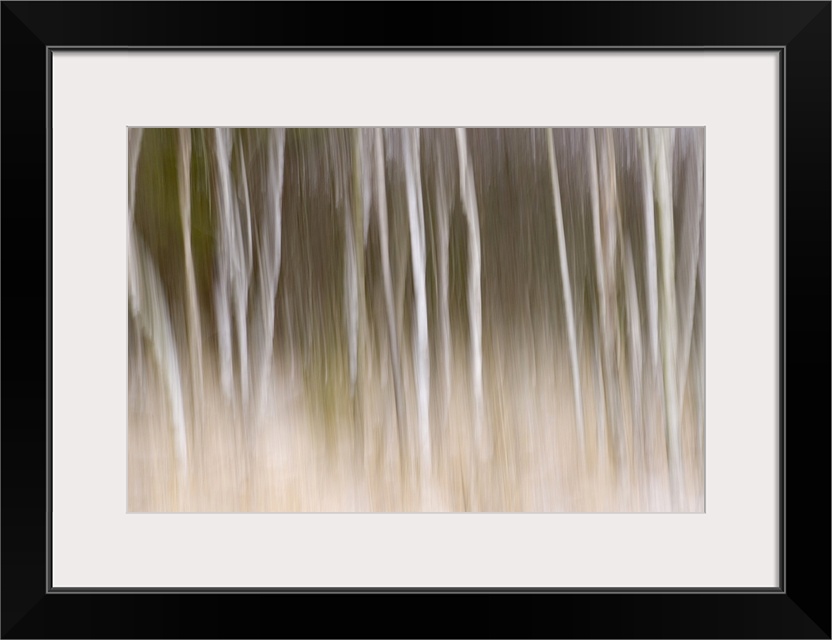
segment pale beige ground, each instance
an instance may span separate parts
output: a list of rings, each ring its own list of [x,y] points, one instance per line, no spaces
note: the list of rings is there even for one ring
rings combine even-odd
[[[597,454],[595,384],[591,358],[584,356],[582,372],[587,450],[583,459],[578,453],[569,360],[549,344],[516,344],[486,353],[486,408],[492,451],[482,453],[473,444],[467,357],[459,345],[452,364],[454,378],[447,422],[442,420],[443,393],[439,379],[431,382],[433,470],[424,483],[410,460],[400,464],[395,428],[392,384],[382,367],[366,381],[363,447],[355,437],[353,409],[341,378],[330,372],[329,390],[311,393],[303,383],[301,363],[285,364],[275,376],[273,395],[261,419],[248,419],[250,437],[245,439],[242,418],[223,404],[215,376],[206,373],[204,402],[190,438],[190,468],[184,485],[177,480],[171,428],[156,381],[148,383],[149,401],[131,403],[128,445],[128,510],[132,512],[337,512],[348,511],[403,512],[529,512],[704,511],[704,477],[690,392],[686,394],[683,415],[684,497],[674,505],[671,500],[662,428],[649,444],[648,461],[637,471],[632,452],[629,390],[625,379],[622,385],[623,410],[628,440],[628,470],[619,475],[609,457]],[[643,399],[646,420],[661,421],[658,402]],[[408,413],[414,413],[415,401],[412,376],[406,378]],[[415,433],[415,420],[411,417],[410,433]],[[384,355],[371,360],[384,362]]]

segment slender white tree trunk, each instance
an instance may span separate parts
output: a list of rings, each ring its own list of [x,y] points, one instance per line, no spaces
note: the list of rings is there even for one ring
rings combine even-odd
[[[697,387],[698,415],[698,433],[700,460],[704,470],[705,444],[704,426],[705,416],[704,386],[705,376],[704,330],[705,318],[704,294],[705,278],[705,261],[704,242],[700,242],[700,255],[698,263],[698,285],[701,309],[699,332],[698,366]],[[705,219],[703,214],[701,222],[702,226],[701,236],[704,240],[704,225]]]
[[[414,341],[417,399],[417,406],[420,446],[420,458],[424,467],[429,467],[431,458],[429,423],[429,365],[426,278],[426,257],[423,204],[421,191],[420,162],[418,131],[406,130],[404,138],[404,145],[411,246],[411,254],[416,310],[416,336]]]
[[[466,132],[465,128],[457,128],[456,133],[459,165],[460,169],[460,192],[466,212],[469,240],[469,287],[468,294],[473,386],[475,411],[475,438],[479,443],[484,444],[484,401],[482,371],[482,313],[481,290],[481,255],[479,217],[473,171],[470,160],[467,145]]]
[[[216,159],[218,173],[219,197],[217,233],[217,277],[215,285],[215,310],[218,334],[219,359],[222,390],[227,400],[233,400],[233,369],[231,327],[232,327],[230,292],[232,266],[231,247],[233,236],[231,213],[231,189],[228,165],[230,153],[228,149],[229,142],[225,130],[215,129]]]
[[[363,190],[364,186],[368,181],[363,168],[363,146],[361,129],[354,129],[351,133],[350,146],[352,157],[352,202],[344,207],[346,235],[345,258],[346,262],[345,281],[345,289],[347,318],[349,367],[351,396],[355,398],[359,373],[363,368],[365,341],[365,321],[364,263],[362,230],[365,225],[363,220],[366,209],[364,202],[366,197]]]
[[[598,305],[600,317],[600,340],[602,347],[602,361],[607,424],[611,431],[619,473],[623,472],[625,446],[621,420],[621,405],[616,358],[616,350],[618,346],[617,279],[616,265],[617,261],[618,229],[617,192],[615,170],[614,143],[611,130],[606,128],[601,135],[601,154],[599,159],[596,155],[595,129],[589,129],[589,145],[592,205]]]
[[[161,280],[149,254],[134,230],[134,213],[137,169],[142,137],[142,130],[130,130],[129,154],[130,189],[129,202],[128,239],[128,287],[130,307],[137,323],[150,344],[153,355],[167,391],[174,431],[174,444],[180,483],[184,481],[188,467],[187,440],[180,370],[169,313]]]
[[[259,259],[260,285],[257,300],[258,312],[254,314],[258,321],[258,331],[254,338],[258,356],[258,393],[261,413],[265,404],[272,379],[273,354],[275,318],[275,308],[281,269],[282,235],[282,201],[284,180],[285,152],[285,141],[286,133],[284,129],[274,129],[269,131],[267,143],[267,208],[261,220],[259,237],[260,243]]]
[[[645,231],[647,299],[647,315],[650,355],[651,361],[656,368],[659,364],[658,309],[657,258],[652,163],[647,131],[643,128],[640,132],[640,144],[642,152],[642,184],[643,190]]]
[[[361,191],[362,195],[363,229],[363,237],[365,248],[368,241],[368,237],[370,220],[370,210],[373,199],[373,191],[372,187],[373,173],[371,169],[374,152],[374,138],[372,130],[364,129],[359,130],[360,155],[362,168],[361,172],[362,186]]]
[[[580,450],[583,456],[585,449],[585,431],[583,413],[583,405],[574,317],[574,310],[567,258],[565,236],[562,211],[556,158],[554,148],[553,134],[550,127],[546,132],[555,214],[558,243],[558,249],[563,292],[570,352],[575,409]]]
[[[589,153],[591,210],[593,234],[593,243],[596,278],[596,299],[599,317],[596,327],[595,343],[601,345],[600,364],[601,390],[605,408],[599,421],[598,440],[598,451],[600,456],[606,449],[606,432],[608,415],[606,409],[608,403],[607,388],[609,383],[607,365],[607,342],[605,334],[608,327],[607,295],[605,279],[606,272],[603,258],[601,222],[600,218],[599,187],[597,164],[595,134],[593,129],[589,129],[588,149]]]
[[[358,461],[363,460],[364,448],[363,440],[364,412],[364,403],[363,380],[366,373],[367,330],[366,325],[366,298],[364,274],[364,215],[366,211],[364,186],[369,182],[364,168],[363,137],[361,129],[353,129],[350,133],[352,196],[351,204],[345,208],[346,243],[345,252],[347,264],[345,288],[347,308],[350,391],[352,397],[355,429],[355,451]]]
[[[630,243],[628,239],[625,246],[624,265],[624,279],[628,325],[630,361],[633,445],[636,469],[643,482],[646,477],[644,471],[644,466],[646,459],[646,444],[644,431],[642,406],[643,400],[642,382],[643,378],[643,350],[641,330],[641,318],[637,293],[635,267]],[[645,488],[642,482],[642,489]]]
[[[394,313],[392,279],[390,266],[386,187],[385,182],[385,153],[382,129],[376,128],[375,134],[376,181],[377,185],[377,204],[381,250],[382,274],[383,275],[392,371],[393,376],[400,455],[404,458],[405,434],[405,413],[398,340]]]
[[[675,280],[675,244],[673,222],[673,207],[670,166],[672,155],[670,131],[666,129],[652,130],[652,141],[654,148],[655,191],[659,224],[659,239],[661,250],[661,300],[660,304],[663,370],[666,413],[666,427],[668,442],[668,454],[674,500],[680,500],[683,492],[682,480],[680,426],[678,400],[678,334]]]
[[[451,341],[449,299],[449,235],[450,201],[446,184],[445,172],[447,166],[441,149],[437,159],[437,181],[436,210],[438,234],[437,250],[438,258],[439,302],[439,351],[442,362],[444,393],[443,399],[445,415],[443,422],[447,420],[451,388]]]
[[[704,132],[697,132],[692,144],[693,179],[688,188],[695,190],[689,214],[691,218],[691,242],[684,247],[686,262],[683,282],[685,287],[683,295],[681,338],[680,347],[683,351],[681,355],[678,396],[682,405],[685,397],[693,338],[697,282],[698,278],[704,197],[704,160],[701,136]]]
[[[234,281],[235,321],[237,330],[238,350],[240,360],[242,401],[244,408],[248,406],[251,382],[251,371],[249,365],[248,334],[248,292],[252,261],[252,240],[251,236],[252,218],[246,166],[242,144],[238,148],[238,154],[245,215],[246,237],[242,236],[242,230],[237,227],[238,233],[237,252],[238,262],[235,266],[234,275]],[[239,218],[239,209],[236,198],[233,202],[234,221],[236,225]],[[270,313],[273,322],[273,306]]]
[[[129,215],[128,226],[128,234],[132,234],[134,218],[136,193],[136,186],[138,163],[141,153],[143,137],[143,129],[139,128],[132,128],[128,131],[129,191],[128,214]]]
[[[252,264],[251,214],[242,149],[240,148],[241,175],[245,205],[245,220],[241,222],[241,216],[235,195],[231,170],[233,131],[226,129],[215,129],[219,192],[219,203],[217,237],[218,248],[217,255],[217,281],[215,287],[215,300],[219,338],[221,378],[223,390],[227,399],[233,399],[233,371],[231,327],[233,315],[240,366],[240,378],[243,407],[248,405],[250,382],[250,372],[248,360],[247,312],[249,282]],[[245,231],[241,226],[245,222]]]
[[[654,202],[653,160],[649,142],[648,129],[641,128],[638,133],[641,156],[640,164],[642,169],[641,182],[644,208],[645,248],[646,259],[645,272],[647,311],[647,331],[649,354],[646,371],[649,388],[662,396],[661,366],[659,346],[658,293],[658,272],[657,259],[656,216]],[[645,425],[645,437],[651,440],[657,436],[655,422],[647,421]]]
[[[354,223],[352,207],[344,207],[344,215],[346,232],[345,237],[345,302],[347,322],[348,353],[350,393],[351,397],[355,398],[358,368],[358,281]]]
[[[195,422],[198,424],[202,406],[203,380],[202,345],[202,335],[191,242],[191,199],[190,176],[192,142],[190,129],[179,129],[178,134],[179,143],[178,166],[178,178],[180,209],[183,234],[186,276],[186,289],[188,300],[188,333],[190,345],[190,359]]]
[[[148,252],[135,234],[131,234],[130,269],[130,281],[137,284],[137,288],[131,287],[131,297],[133,312],[151,345],[153,354],[167,391],[173,424],[175,452],[181,480],[186,476],[188,467],[187,439],[180,369],[170,320],[170,316],[160,276]]]

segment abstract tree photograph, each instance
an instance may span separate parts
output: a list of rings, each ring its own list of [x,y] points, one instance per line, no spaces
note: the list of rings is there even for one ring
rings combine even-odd
[[[128,340],[127,511],[203,513],[402,513],[702,513],[705,505],[704,128],[561,128],[214,128],[128,128]]]

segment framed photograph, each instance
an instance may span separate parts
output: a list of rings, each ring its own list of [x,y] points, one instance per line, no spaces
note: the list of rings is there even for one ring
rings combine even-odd
[[[829,241],[830,235],[830,2],[578,3],[384,6],[271,3],[2,3],[5,378],[2,441],[2,637],[217,637],[393,635],[370,601],[357,609],[355,596],[382,596],[406,636],[478,635],[580,637],[830,637]],[[300,615],[301,598],[341,596],[305,602],[326,615]]]

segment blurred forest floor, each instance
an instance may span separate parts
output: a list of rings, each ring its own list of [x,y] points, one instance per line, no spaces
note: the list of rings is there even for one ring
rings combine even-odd
[[[128,435],[128,511],[133,512],[696,512],[704,512],[704,466],[699,448],[693,387],[685,393],[682,409],[682,449],[685,493],[681,505],[671,504],[665,438],[657,434],[648,441],[646,461],[637,467],[633,445],[630,391],[627,375],[621,374],[622,410],[630,464],[619,474],[612,453],[599,456],[597,432],[599,397],[590,350],[584,345],[581,369],[586,429],[586,457],[579,456],[568,358],[564,347],[518,338],[513,344],[493,345],[485,355],[484,370],[487,433],[493,445],[490,452],[474,451],[470,371],[463,339],[454,340],[450,402],[444,404],[441,380],[431,380],[433,470],[425,483],[420,480],[414,460],[400,461],[395,426],[392,380],[377,364],[367,372],[362,438],[358,438],[345,373],[334,366],[324,377],[332,383],[312,393],[302,378],[302,362],[276,364],[273,393],[262,419],[244,418],[223,404],[215,363],[206,363],[204,404],[185,487],[177,481],[172,434],[163,389],[157,378],[146,382],[144,402],[131,402]],[[415,440],[415,389],[410,358],[403,359],[410,438]],[[660,398],[643,397],[644,420],[653,422],[647,433],[663,434]],[[385,354],[376,354],[374,362],[387,362]],[[447,423],[443,423],[443,406],[447,406]],[[415,451],[414,441],[404,450]]]

